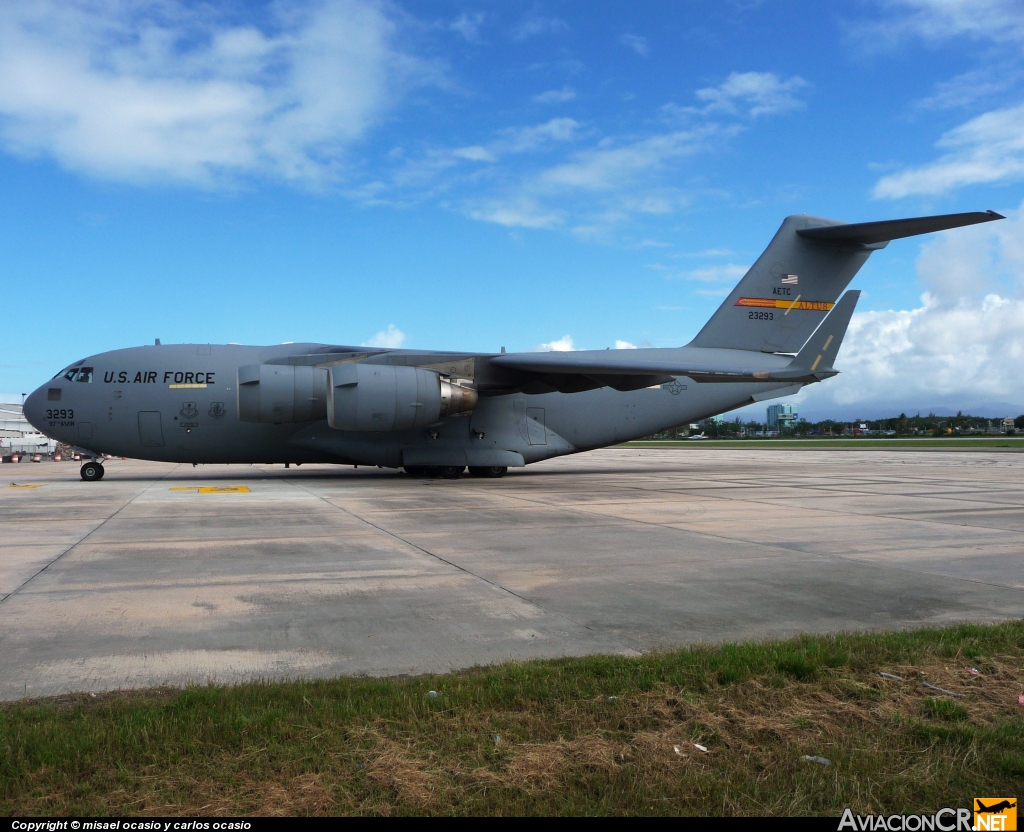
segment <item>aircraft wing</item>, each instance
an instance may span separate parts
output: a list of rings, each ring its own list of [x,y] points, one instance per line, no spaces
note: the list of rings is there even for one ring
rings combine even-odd
[[[639,355],[635,357],[625,350],[505,354],[492,357],[489,362],[495,367],[522,372],[552,375],[581,375],[593,378],[634,376],[664,379],[668,377],[686,376],[698,382],[732,383],[737,382],[787,382],[812,383],[839,374],[832,366],[847,329],[861,292],[854,290],[845,293],[797,355],[785,367],[765,368],[765,356],[750,351],[734,350],[735,362],[709,363],[676,358],[667,360]]]
[[[594,376],[686,376],[696,381],[726,382],[749,381],[794,381],[811,374],[808,370],[801,370],[795,375],[787,368],[776,370],[760,370],[738,363],[733,366],[685,361],[639,360],[617,360],[619,356],[602,357],[599,353],[552,352],[548,353],[510,354],[497,356],[490,359],[491,364],[498,367],[525,372],[547,374],[578,374]],[[828,375],[835,375],[836,371],[822,371]]]

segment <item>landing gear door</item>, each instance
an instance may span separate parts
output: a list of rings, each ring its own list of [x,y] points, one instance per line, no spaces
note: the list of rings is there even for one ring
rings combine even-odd
[[[545,413],[544,408],[531,407],[533,408],[526,408],[528,439],[530,445],[546,445]]]
[[[521,399],[516,399],[513,401],[515,413],[516,423],[522,439],[528,443],[530,442],[527,418],[527,410],[525,400]]]

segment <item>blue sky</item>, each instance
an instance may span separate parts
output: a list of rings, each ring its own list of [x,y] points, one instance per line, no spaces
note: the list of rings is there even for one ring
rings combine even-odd
[[[0,333],[0,392],[29,391],[72,360],[93,352],[154,341],[273,343],[299,340],[465,350],[674,346],[688,342],[767,243],[785,215],[804,212],[850,221],[992,208],[1010,217],[1000,224],[892,244],[872,259],[853,284],[865,292],[839,364],[844,376],[800,394],[810,410],[1024,402],[1024,211],[1024,8],[1018,0],[870,0],[837,4],[806,2],[339,2],[297,3],[37,2],[0,7],[0,266],[7,303]]]

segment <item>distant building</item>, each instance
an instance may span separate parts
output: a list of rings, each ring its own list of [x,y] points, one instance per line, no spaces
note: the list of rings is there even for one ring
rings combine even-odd
[[[1015,421],[1013,417],[1007,416],[1002,419],[1001,426],[1003,432],[1015,429]]]
[[[777,404],[771,405],[767,408],[767,423],[768,427],[777,429],[787,427],[791,427],[798,421],[798,415],[793,404]]]
[[[24,417],[21,405],[0,403],[0,450],[4,456],[15,454],[52,454],[56,447],[56,442],[40,433]]]

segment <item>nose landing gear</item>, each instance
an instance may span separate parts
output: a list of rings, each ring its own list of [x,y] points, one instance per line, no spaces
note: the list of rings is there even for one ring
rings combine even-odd
[[[89,461],[81,466],[80,475],[83,481],[98,481],[103,478],[105,471],[103,465],[97,461]]]

